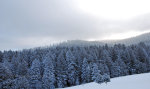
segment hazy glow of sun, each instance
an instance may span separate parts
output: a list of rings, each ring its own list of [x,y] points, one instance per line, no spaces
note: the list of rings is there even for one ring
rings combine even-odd
[[[128,31],[130,32],[123,33],[119,33],[113,34],[103,38],[103,40],[118,40],[125,39],[133,37],[146,33],[150,32],[150,31],[142,31],[144,32],[138,31]]]
[[[128,21],[137,17],[141,15],[147,14],[150,13],[150,0],[75,0],[77,4],[76,4],[78,8],[79,9],[84,13],[100,19],[105,19],[109,21],[114,20],[114,21],[117,20],[122,21],[126,20]],[[139,31],[134,31],[134,29],[130,31],[125,33],[116,33],[108,35],[105,35],[107,36],[99,39],[97,38],[86,39],[89,41],[102,40],[115,40],[124,39],[136,36],[147,32]]]
[[[127,20],[135,17],[139,15],[145,14],[150,12],[150,0],[76,0],[78,8],[81,10],[86,13],[100,18],[112,20]]]
[[[150,31],[142,31],[144,32],[138,31],[129,31],[131,32],[121,33],[117,33],[108,35],[110,36],[106,35],[107,36],[100,39],[99,38],[97,39],[91,38],[86,40],[89,41],[95,41],[108,40],[118,40],[125,39],[133,37],[146,33],[150,32]]]

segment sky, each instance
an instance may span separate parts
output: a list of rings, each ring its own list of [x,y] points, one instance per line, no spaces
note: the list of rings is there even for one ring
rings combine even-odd
[[[45,46],[56,43],[61,42],[68,40],[87,40],[91,41],[96,40],[104,40],[119,39],[123,39],[135,36],[143,33],[150,32],[150,9],[149,0],[0,0],[0,50],[16,50],[20,49],[36,47],[41,46]]]

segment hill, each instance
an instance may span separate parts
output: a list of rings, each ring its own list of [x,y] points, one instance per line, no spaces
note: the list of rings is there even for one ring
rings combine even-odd
[[[59,46],[100,46],[98,45],[102,46],[106,44],[110,45],[111,46],[115,44],[123,44],[128,45],[137,44],[141,42],[143,42],[148,45],[150,45],[150,33],[147,33],[137,36],[126,39],[120,40],[110,40],[96,41],[92,41],[78,40],[70,40],[60,43]]]
[[[128,45],[137,44],[141,42],[143,42],[149,45],[150,45],[150,33],[147,33],[137,36],[126,39],[120,40],[108,40],[102,41],[103,43],[114,44],[120,44],[118,43]]]
[[[149,83],[150,81],[150,73],[147,73],[143,74],[139,74],[122,77],[116,78],[112,78],[111,80],[112,81],[106,84],[105,83],[99,84],[92,82],[93,83],[89,83],[82,85],[72,87],[64,88],[58,88],[61,89],[149,89],[150,87]]]

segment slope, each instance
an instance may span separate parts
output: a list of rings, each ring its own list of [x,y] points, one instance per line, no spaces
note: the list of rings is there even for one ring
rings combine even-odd
[[[139,74],[133,75],[122,77],[114,78],[110,80],[112,81],[107,84],[103,83],[101,84],[93,83],[95,82],[90,83],[77,86],[65,88],[58,88],[61,89],[150,89],[150,83],[149,85],[150,81],[150,73],[147,73],[143,74]]]
[[[118,44],[119,43],[127,45],[137,44],[141,42],[143,42],[149,45],[150,45],[150,33],[147,33],[137,36],[126,39],[120,40],[108,40],[102,41],[102,42],[110,44]]]

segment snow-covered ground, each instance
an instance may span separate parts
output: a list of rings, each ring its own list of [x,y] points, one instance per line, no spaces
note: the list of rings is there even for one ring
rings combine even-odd
[[[147,73],[143,74],[139,74],[133,75],[122,77],[114,78],[110,80],[112,81],[106,84],[105,83],[99,84],[93,82],[91,83],[81,85],[72,87],[64,88],[59,88],[62,89],[150,89],[150,73]]]

